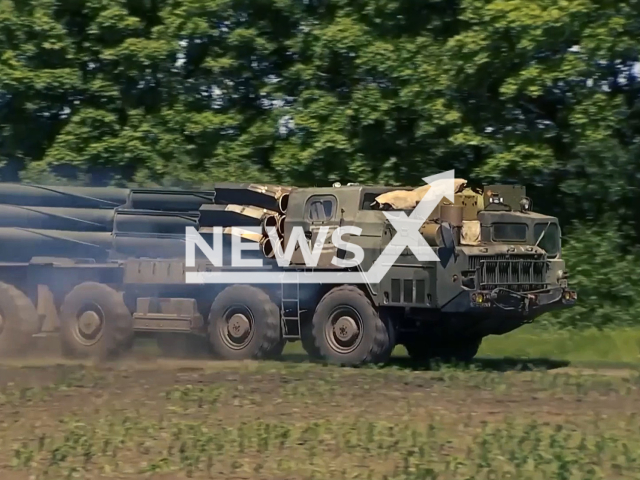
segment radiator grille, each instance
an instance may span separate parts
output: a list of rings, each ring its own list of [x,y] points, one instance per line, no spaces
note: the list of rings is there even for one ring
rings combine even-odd
[[[499,287],[507,288],[516,291],[532,291],[547,288],[546,279],[549,265],[545,257],[539,258],[529,255],[503,255],[469,256],[469,270],[476,270],[479,287],[488,290]]]

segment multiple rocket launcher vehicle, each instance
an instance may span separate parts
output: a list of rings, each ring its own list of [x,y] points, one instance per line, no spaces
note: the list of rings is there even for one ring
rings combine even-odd
[[[163,352],[170,352],[183,339],[187,351],[205,345],[216,357],[227,359],[272,358],[281,353],[286,342],[299,340],[310,357],[347,365],[385,362],[396,344],[404,345],[412,358],[473,358],[484,336],[509,332],[547,311],[572,307],[578,297],[569,287],[561,249],[558,219],[531,211],[531,202],[520,187],[490,186],[481,191],[465,189],[466,180],[455,179],[455,203],[441,203],[419,230],[424,238],[438,253],[439,261],[424,262],[405,250],[378,284],[308,284],[304,282],[257,285],[227,283],[195,285],[185,283],[186,227],[194,227],[205,241],[213,241],[212,228],[223,227],[223,253],[234,235],[261,245],[259,250],[246,250],[242,256],[257,255],[269,269],[278,269],[267,230],[275,226],[283,247],[290,239],[292,228],[301,227],[312,244],[321,226],[334,230],[341,225],[361,227],[362,235],[350,238],[365,251],[361,269],[369,269],[395,234],[384,210],[413,210],[429,185],[415,189],[337,184],[329,188],[296,188],[268,185],[221,183],[206,191],[0,184],[0,355],[27,350],[34,335],[59,334],[63,352],[70,356],[104,358],[130,349],[135,334],[154,334]],[[335,272],[352,269],[330,264],[329,259],[346,253],[330,242],[323,247],[317,270]],[[301,256],[295,251],[289,271],[302,276],[307,271]],[[197,248],[196,271],[209,271],[211,265]],[[242,227],[259,227],[256,233]]]

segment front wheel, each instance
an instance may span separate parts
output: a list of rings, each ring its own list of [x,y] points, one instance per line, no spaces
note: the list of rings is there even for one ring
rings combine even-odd
[[[415,336],[413,340],[404,344],[411,359],[415,361],[429,361],[433,360],[451,363],[455,362],[462,363],[467,363],[471,362],[478,352],[483,339],[476,338],[453,340],[441,343],[436,343],[431,341],[423,336]]]
[[[388,359],[393,348],[391,344],[394,337],[387,327],[370,301],[360,289],[352,286],[341,286],[333,289],[324,296],[317,307],[312,320],[312,332],[315,350],[319,352],[322,358],[328,362],[348,366],[385,363]]]

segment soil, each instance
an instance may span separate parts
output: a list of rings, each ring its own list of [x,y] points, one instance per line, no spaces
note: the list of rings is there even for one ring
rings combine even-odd
[[[241,446],[223,461],[217,473],[200,466],[191,474],[183,455],[178,460],[163,452],[171,442],[169,435],[183,435],[182,444],[195,445],[210,433],[183,433],[198,424],[208,432],[226,431],[233,432],[235,443],[246,426],[257,443],[265,423],[275,428],[323,425],[333,432],[352,424],[401,425],[433,425],[455,438],[461,428],[473,433],[487,424],[505,425],[512,420],[522,424],[533,422],[571,426],[587,433],[597,421],[628,423],[636,415],[640,401],[640,378],[635,370],[582,371],[568,367],[523,372],[521,367],[494,368],[477,362],[478,372],[459,369],[429,370],[399,360],[385,369],[348,369],[301,362],[296,358],[286,358],[281,362],[218,362],[207,359],[179,360],[161,359],[142,351],[135,351],[125,359],[98,365],[68,361],[50,354],[0,363],[0,479],[10,480],[67,475],[91,478],[186,478],[190,475],[219,478],[271,478],[285,468],[281,462],[291,460],[291,455],[277,452],[270,456],[264,471],[233,474],[234,454],[246,464],[257,461],[257,453],[245,453]],[[166,471],[141,472],[141,465],[148,463],[148,458],[167,458],[173,466]],[[123,444],[118,457],[96,452],[101,444]],[[80,460],[87,448],[93,448],[89,464]],[[58,459],[59,452],[68,447],[70,453]],[[306,473],[287,478],[309,478]],[[144,453],[133,452],[133,445]],[[127,434],[127,424],[133,425]]]

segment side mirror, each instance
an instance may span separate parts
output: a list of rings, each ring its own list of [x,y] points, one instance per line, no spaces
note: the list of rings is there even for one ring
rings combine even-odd
[[[449,250],[456,250],[455,238],[453,230],[451,226],[448,222],[443,222],[440,229],[440,233],[442,245]]]
[[[438,249],[439,253],[438,255],[443,266],[446,266],[451,258],[452,256],[455,260],[457,257],[457,252],[455,240],[455,237],[452,226],[447,222],[443,222],[440,227],[440,234],[442,247]]]

